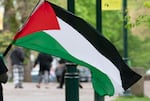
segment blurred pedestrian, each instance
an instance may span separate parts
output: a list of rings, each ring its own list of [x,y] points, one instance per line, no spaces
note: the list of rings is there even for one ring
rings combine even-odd
[[[38,68],[40,68],[39,71],[39,78],[38,85],[35,86],[38,88],[42,87],[41,86],[42,81],[44,81],[44,83],[47,89],[49,87],[47,86],[49,81],[49,75],[51,67],[51,66],[53,59],[51,55],[46,54],[42,53],[39,53],[39,54],[35,62],[33,67],[35,67],[38,63],[40,67]]]
[[[63,69],[60,79],[59,85],[60,86],[56,87],[62,89],[64,84],[65,77],[66,69],[67,69],[66,62],[65,60],[61,59],[59,62],[62,67],[60,68],[63,68],[62,71]],[[79,87],[82,88],[83,88],[81,84],[79,82]]]
[[[63,73],[64,70],[66,65],[64,64],[66,63],[65,60],[61,59],[58,61],[58,65],[55,70],[55,74],[57,79],[57,82],[60,82],[62,77]]]
[[[24,68],[23,64],[25,56],[23,49],[24,48],[18,47],[14,48],[15,49],[11,52],[10,56],[11,62],[13,69],[13,81],[16,89],[17,88],[23,88],[23,85],[22,85],[24,78]]]

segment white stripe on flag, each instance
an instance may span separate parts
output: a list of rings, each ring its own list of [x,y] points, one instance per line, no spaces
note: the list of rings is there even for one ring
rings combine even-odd
[[[59,42],[69,53],[70,54],[80,60],[84,61],[84,62],[92,65],[104,73],[109,77],[113,84],[115,89],[115,91],[120,91],[114,93],[120,93],[124,91],[122,87],[121,79],[119,70],[115,67],[115,65],[100,53],[95,49],[89,41],[85,39],[82,35],[69,25],[63,21],[59,18],[57,18],[60,26],[60,30],[45,30],[44,32],[48,33],[48,34]]]

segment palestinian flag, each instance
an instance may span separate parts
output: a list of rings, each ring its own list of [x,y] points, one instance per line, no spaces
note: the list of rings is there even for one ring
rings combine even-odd
[[[141,76],[132,71],[124,62],[114,46],[106,39],[102,36],[92,27],[86,22],[80,18],[67,11],[66,10],[55,5],[47,1],[43,1],[45,2],[40,3],[32,13],[20,31],[18,32],[14,38],[13,44],[23,47],[60,57],[75,63],[86,67],[90,69],[92,74],[92,83],[95,90],[100,96],[108,95],[112,96],[116,93],[120,93],[127,89],[137,81],[141,78]]]

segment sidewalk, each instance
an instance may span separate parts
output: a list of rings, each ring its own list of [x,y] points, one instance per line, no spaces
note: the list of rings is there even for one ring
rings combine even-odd
[[[150,97],[150,80],[148,80],[144,82],[144,95]]]
[[[24,83],[24,88],[22,89],[15,89],[13,83],[8,83],[3,85],[4,91],[3,90],[4,94],[4,101],[65,101],[65,88],[61,89],[59,89],[55,88],[59,85],[56,83],[50,83],[49,85],[49,89],[43,88],[45,87],[39,88],[37,88],[35,87],[36,83]],[[79,101],[94,101],[94,96],[93,89],[91,83],[80,83],[83,85],[83,89],[79,89]],[[111,100],[115,97],[105,97],[105,101],[113,101]]]

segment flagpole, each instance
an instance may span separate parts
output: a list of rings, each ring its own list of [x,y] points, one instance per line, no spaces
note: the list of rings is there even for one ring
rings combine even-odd
[[[66,67],[65,80],[65,87],[66,101],[79,101],[79,75],[76,68],[77,66],[77,65],[73,63],[70,63],[66,64],[67,69]]]
[[[11,49],[12,45],[13,44],[9,44],[9,45],[4,52],[3,55],[5,57],[10,49]]]
[[[97,31],[99,31],[101,35],[102,33],[102,5],[101,7],[102,3],[101,4],[102,0],[96,0],[96,27]],[[94,101],[104,101],[104,96],[99,96],[95,90],[94,92]]]

